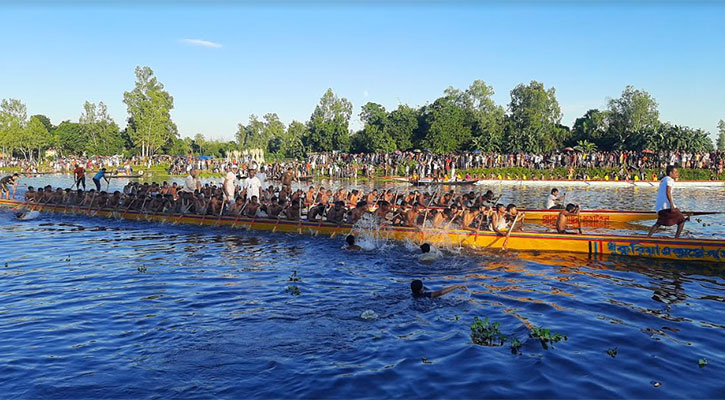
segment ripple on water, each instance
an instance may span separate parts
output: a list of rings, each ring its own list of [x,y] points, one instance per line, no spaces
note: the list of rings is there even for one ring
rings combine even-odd
[[[720,264],[699,264],[616,258],[596,262],[576,255],[524,254],[444,249],[436,260],[419,260],[414,243],[383,244],[359,254],[340,250],[342,239],[155,224],[62,215],[43,215],[36,220],[17,223],[9,212],[0,212],[0,300],[0,384],[6,397],[37,398],[252,397],[449,398],[550,398],[554,397],[649,398],[721,398],[725,356],[720,349],[725,322],[725,271]],[[470,325],[476,316],[501,323],[501,332],[524,342],[518,355],[507,346],[485,347],[471,344]],[[613,191],[588,189],[577,194],[583,202],[604,207],[618,206],[623,198],[632,199],[632,208],[649,209],[650,194],[630,189]],[[413,300],[409,293],[409,280],[419,278],[432,290],[461,283],[469,288],[434,300]],[[697,200],[682,199],[684,208],[722,209],[718,191],[696,191]],[[534,325],[567,335],[567,339],[546,350],[527,333]],[[725,236],[725,217],[716,216],[708,228],[694,223],[687,228],[696,234]],[[508,200],[534,206],[544,189],[516,188]],[[700,357],[709,360],[706,368],[697,367]],[[377,318],[360,318],[369,309]],[[606,351],[617,347],[613,358]],[[297,296],[287,286],[297,286]]]

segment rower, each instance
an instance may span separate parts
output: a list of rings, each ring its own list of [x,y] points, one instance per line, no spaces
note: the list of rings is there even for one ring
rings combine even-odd
[[[341,224],[342,223],[346,212],[345,207],[345,203],[342,201],[336,201],[333,207],[328,210],[327,215],[327,221],[329,222]]]
[[[679,238],[683,229],[687,219],[675,205],[672,195],[672,190],[676,180],[679,176],[679,171],[677,167],[673,165],[669,165],[666,169],[666,176],[660,182],[656,202],[656,210],[658,214],[658,218],[656,222],[650,229],[647,237],[651,237],[656,230],[661,226],[668,226],[677,225],[677,230],[674,238]]]
[[[508,229],[508,223],[506,220],[506,209],[504,205],[500,203],[495,205],[495,210],[492,215],[491,229],[499,235],[503,236],[507,235],[503,232]]]
[[[569,221],[569,217],[574,216],[578,216],[580,211],[579,206],[571,203],[569,203],[564,210],[560,211],[556,223],[556,229],[557,233],[562,234],[574,234],[578,233],[565,230]]]
[[[435,298],[440,297],[456,289],[466,289],[466,285],[455,285],[447,287],[437,291],[426,291],[422,281],[417,279],[411,282],[410,286],[413,297],[417,299],[424,298]]]
[[[558,198],[559,191],[557,188],[553,188],[545,203],[545,209],[565,209],[561,202],[565,200],[566,193],[562,196]]]
[[[511,203],[506,206],[507,214],[507,220],[512,223],[519,214],[520,216],[518,221],[519,225],[516,227],[511,227],[517,231],[523,231],[523,223],[525,216],[525,212],[519,212],[516,205]]]

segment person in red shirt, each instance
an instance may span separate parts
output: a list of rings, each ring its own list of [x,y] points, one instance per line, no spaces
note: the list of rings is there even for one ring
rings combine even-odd
[[[81,186],[82,184],[84,192],[86,190],[85,179],[85,169],[77,164],[75,164],[75,169],[73,170],[75,183],[75,184],[79,190]]]

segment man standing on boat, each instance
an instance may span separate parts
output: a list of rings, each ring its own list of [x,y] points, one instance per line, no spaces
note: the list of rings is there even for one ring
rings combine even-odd
[[[244,181],[243,185],[243,189],[246,189],[247,198],[251,200],[251,196],[257,196],[257,198],[262,198],[262,186],[261,182],[257,176],[256,178],[256,170],[251,167],[248,171],[248,177]]]
[[[96,174],[93,178],[93,182],[94,182],[96,186],[96,189],[99,193],[101,190],[101,179],[102,179],[106,180],[107,184],[110,184],[110,180],[105,176],[106,172],[106,168],[101,168]]]
[[[19,179],[19,173],[15,173],[12,175],[6,176],[0,179],[0,189],[2,193],[0,194],[0,198],[6,197],[9,200],[11,200],[10,193],[8,186],[12,186],[13,190],[12,199],[14,199],[16,193],[17,183]]]
[[[227,173],[223,184],[224,192],[226,200],[230,205],[234,203],[235,195],[236,184],[236,180],[238,169],[238,165],[233,165],[229,169]]]
[[[666,176],[661,180],[658,191],[656,202],[656,210],[658,214],[658,218],[656,222],[649,231],[648,237],[651,237],[656,230],[661,226],[667,226],[678,225],[675,238],[679,238],[684,226],[686,219],[682,213],[675,205],[672,195],[672,190],[676,180],[679,176],[679,171],[677,167],[673,165],[669,165],[666,169]]]
[[[188,176],[184,179],[184,186],[182,190],[188,192],[193,193],[197,190],[201,190],[201,180],[197,177],[198,171],[195,169],[191,169]]]
[[[85,179],[85,169],[81,166],[77,164],[75,164],[75,168],[73,171],[76,186],[79,190],[81,185],[83,186],[83,190],[85,191],[86,190]]]

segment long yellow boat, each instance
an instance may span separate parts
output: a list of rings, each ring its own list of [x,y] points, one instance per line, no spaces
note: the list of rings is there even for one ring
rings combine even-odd
[[[656,212],[652,211],[630,211],[608,210],[581,210],[578,217],[574,216],[570,218],[570,223],[575,223],[579,221],[586,223],[624,223],[647,220],[655,220],[658,216]],[[554,224],[559,216],[560,209],[519,209],[524,212],[526,221],[541,221],[546,224]],[[696,216],[720,214],[720,212],[686,212],[685,215],[690,216]],[[437,207],[430,207],[433,209],[442,209],[445,207]]]
[[[384,226],[374,233],[386,239],[431,243],[441,245],[464,246],[482,249],[505,249],[523,251],[563,252],[584,253],[595,259],[610,255],[643,257],[689,261],[704,261],[725,263],[725,240],[672,238],[607,235],[583,235],[527,232],[512,232],[508,238],[489,231],[479,231],[426,229],[392,226]],[[345,235],[354,230],[351,225],[338,225],[325,222],[297,221],[269,218],[249,218],[245,217],[178,214],[165,214],[150,212],[101,210],[59,205],[44,205],[29,205],[34,210],[53,212],[162,223],[216,226],[304,234],[337,236]],[[0,200],[0,207],[19,208],[24,203],[14,200]]]

